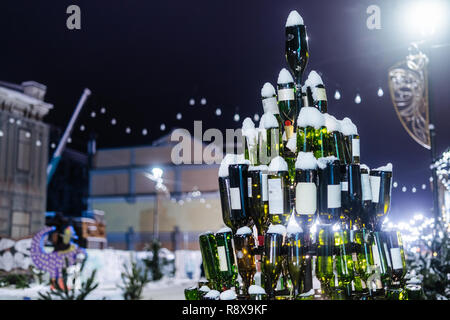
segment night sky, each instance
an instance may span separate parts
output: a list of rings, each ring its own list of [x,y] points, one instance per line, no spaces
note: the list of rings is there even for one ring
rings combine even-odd
[[[199,0],[189,1],[74,1],[38,1],[2,0],[0,4],[1,62],[0,80],[18,83],[32,79],[48,86],[46,101],[54,104],[54,108],[44,121],[64,129],[84,87],[90,88],[93,93],[77,123],[72,145],[85,149],[87,133],[94,131],[98,136],[98,148],[148,144],[177,126],[193,130],[193,120],[203,120],[203,128],[237,128],[245,117],[261,114],[260,89],[267,80],[275,84],[280,69],[287,66],[284,56],[284,25],[289,12],[295,8],[302,15],[309,35],[310,57],[306,73],[313,69],[321,73],[328,92],[329,112],[340,119],[348,115],[359,128],[362,162],[373,168],[392,161],[394,167],[394,179],[400,186],[394,190],[391,214],[394,220],[407,217],[416,212],[427,212],[432,205],[429,178],[430,152],[413,141],[402,127],[396,115],[388,94],[387,69],[406,56],[409,42],[413,39],[399,18],[405,4],[413,1],[368,0],[262,1]],[[431,93],[435,115],[437,149],[440,154],[450,145],[449,106],[450,46],[430,51]],[[81,31],[71,31],[66,28],[66,9],[72,3],[81,7]],[[381,7],[381,30],[368,30],[366,26],[366,9],[372,3]],[[450,42],[449,23],[440,28],[432,40],[434,44]],[[343,99],[337,101],[332,98],[336,89],[340,90]],[[354,98],[358,91],[363,103],[355,105]],[[239,123],[232,121],[236,111],[242,117]],[[381,85],[385,94],[380,99],[376,92]],[[222,116],[215,116],[215,109],[222,108]],[[127,125],[133,130],[130,135],[124,134]],[[117,126],[110,125],[111,117],[117,119]],[[166,131],[160,131],[160,123],[166,123]],[[188,102],[192,97],[197,102],[193,107]],[[199,103],[202,97],[207,99],[206,106]],[[141,135],[143,127],[150,133],[146,136]],[[81,124],[88,129],[84,132],[78,131]],[[409,189],[406,193],[399,191],[403,185]],[[106,108],[105,115],[98,112],[102,106]],[[95,119],[90,118],[91,111],[98,113]],[[178,112],[182,113],[182,120],[175,119]],[[410,193],[413,186],[418,189],[417,194]],[[427,188],[424,192],[420,186],[425,183]]]

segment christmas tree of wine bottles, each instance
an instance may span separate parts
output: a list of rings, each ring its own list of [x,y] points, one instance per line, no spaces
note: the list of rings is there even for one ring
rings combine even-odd
[[[291,72],[284,68],[280,71],[277,82],[277,90],[268,82],[262,87],[261,95],[264,112],[257,128],[249,117],[244,120],[242,126],[243,155],[225,155],[219,170],[219,186],[223,221],[226,227],[214,233],[205,231],[199,238],[206,280],[191,288],[185,290],[186,299],[287,299],[304,300],[319,299],[356,300],[379,299],[407,299],[408,290],[404,288],[403,278],[406,273],[405,257],[400,232],[382,232],[381,227],[390,207],[392,179],[392,164],[373,169],[360,163],[360,139],[357,128],[349,118],[338,120],[328,112],[326,88],[319,74],[312,70],[302,85],[302,78],[309,59],[307,35],[303,20],[297,11],[291,11],[286,22],[286,59]]]

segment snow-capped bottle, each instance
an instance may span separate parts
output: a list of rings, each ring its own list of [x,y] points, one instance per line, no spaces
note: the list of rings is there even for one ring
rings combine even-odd
[[[301,226],[305,230],[309,230],[314,221],[317,210],[317,191],[318,183],[317,164],[317,160],[312,152],[299,152],[295,167],[296,165],[296,190],[295,207],[297,216]]]
[[[326,129],[327,129],[327,137],[329,149],[328,155],[338,158],[341,164],[346,164],[348,158],[350,161],[350,157],[346,157],[345,153],[346,151],[344,135],[342,134],[342,130],[340,122],[333,116],[325,112],[324,116]]]
[[[350,163],[360,164],[360,138],[358,134],[357,128],[350,119],[346,117],[341,122],[341,127],[345,138],[345,142],[350,158]]]
[[[238,229],[234,236],[234,244],[236,252],[236,256],[238,268],[239,273],[242,279],[244,285],[243,289],[244,295],[248,295],[248,290],[253,281],[256,270],[256,258],[253,252],[253,250],[256,245],[251,229],[248,227],[243,227]]]
[[[283,128],[283,123],[281,118],[280,115],[278,104],[277,97],[275,89],[271,83],[267,82],[263,85],[263,86],[261,90],[261,96],[263,108],[264,113],[272,113],[278,121],[280,130]]]
[[[309,82],[311,87],[313,102],[314,107],[315,107],[322,113],[327,113],[327,97],[325,87],[323,83],[322,79],[319,74],[315,71],[311,71],[308,77]]]
[[[255,128],[253,121],[248,117],[244,119],[242,127],[242,138],[244,154],[245,159],[250,161],[250,165],[259,165],[258,152],[258,132]]]
[[[230,196],[231,210],[230,219],[233,231],[239,228],[250,224],[251,220],[248,210],[248,186],[247,173],[249,165],[249,161],[244,159],[243,155],[238,155],[234,164],[229,165],[228,169],[230,182]]]
[[[285,29],[286,38],[285,47],[286,59],[289,66],[294,75],[296,82],[298,95],[298,104],[301,104],[301,93],[302,95],[301,87],[302,77],[308,61],[309,56],[308,47],[307,34],[303,19],[297,11],[293,10],[289,15],[286,22]]]
[[[341,212],[341,190],[340,163],[338,159],[334,157],[318,158],[318,178],[319,182],[318,191],[318,218],[320,223],[325,224],[333,224],[339,221],[339,219]]]
[[[282,225],[270,225],[265,236],[265,241],[264,249],[261,266],[262,270],[262,277],[264,281],[264,287],[269,297],[269,299],[274,298],[276,285],[277,287],[278,280],[282,272],[283,254],[282,252],[284,236],[286,232],[286,228]]]
[[[281,224],[286,225],[290,215],[290,202],[289,193],[290,183],[288,171],[288,166],[285,160],[279,156],[272,160],[269,167],[268,185],[269,207],[269,219],[272,224]]]
[[[233,225],[231,222],[231,206],[230,189],[230,185],[229,172],[228,168],[230,164],[234,163],[235,159],[235,154],[226,154],[222,160],[221,164],[219,168],[218,178],[219,190],[221,204],[222,214],[222,218],[225,225],[233,229]]]
[[[298,110],[296,94],[296,88],[292,76],[287,69],[283,68],[280,72],[278,78],[277,84],[278,92],[278,103],[280,114],[281,119],[283,122],[283,128],[286,135],[286,141],[290,139],[294,132],[295,124],[298,114]]]
[[[263,165],[269,165],[270,161],[274,158],[281,155],[283,150],[283,143],[282,139],[281,130],[279,127],[279,124],[275,116],[271,113],[266,113],[261,116],[258,132],[258,148],[259,152],[258,156],[259,160],[258,162]]]
[[[316,108],[312,107],[303,107],[300,111],[297,122],[297,152],[314,152],[315,158],[327,157],[330,153],[330,146],[328,145],[327,132],[324,115]]]

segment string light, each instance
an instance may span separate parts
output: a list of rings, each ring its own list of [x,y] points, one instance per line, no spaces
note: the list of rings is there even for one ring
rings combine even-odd
[[[36,146],[39,147],[42,145],[41,141],[39,140],[36,141]]]
[[[398,184],[397,182],[394,182],[393,185],[394,188],[397,188]]]
[[[31,133],[30,132],[26,132],[25,135],[26,138],[30,138],[31,137]]]
[[[3,131],[0,130],[0,137],[3,137],[4,134]]]
[[[106,110],[103,106],[100,111],[103,115],[104,114],[106,113]]]
[[[381,87],[378,89],[377,95],[380,97],[381,97],[385,94],[384,93]]]
[[[356,104],[360,104],[362,100],[360,94],[359,93],[355,96],[355,100],[354,100]]]
[[[340,100],[341,99],[341,95],[339,91],[337,90],[336,89],[334,96],[335,100]]]
[[[192,106],[196,105],[195,104],[195,101],[192,97],[189,101],[189,105]]]
[[[56,148],[56,144],[55,143],[51,143],[51,148],[54,149]]]
[[[142,131],[142,135],[146,136],[148,133],[147,129],[144,128]]]
[[[72,142],[72,138],[70,136],[67,141],[67,143],[71,144],[70,143]]]
[[[85,130],[85,126],[83,125],[80,126],[80,131],[84,131]]]
[[[239,114],[235,114],[234,117],[234,121],[238,122],[240,119],[240,118]]]
[[[177,113],[176,118],[177,120],[181,120],[182,118],[182,114],[181,113]]]
[[[254,116],[254,120],[257,121],[259,121],[260,117],[259,114],[255,114]]]
[[[220,108],[217,108],[215,112],[216,115],[219,116],[223,113],[222,112]]]
[[[406,192],[407,190],[407,189],[404,185],[402,188],[402,192]]]
[[[128,135],[129,134],[131,133],[131,130],[128,126],[125,131]]]
[[[203,105],[206,105],[207,101],[206,98],[202,98],[200,102],[202,106]]]
[[[160,130],[163,131],[166,129],[166,125],[164,123],[160,125]]]
[[[112,120],[111,118],[111,123],[112,125],[116,125],[117,122],[115,118],[113,118]]]
[[[94,118],[96,117],[96,114],[93,110],[91,113],[91,117]]]

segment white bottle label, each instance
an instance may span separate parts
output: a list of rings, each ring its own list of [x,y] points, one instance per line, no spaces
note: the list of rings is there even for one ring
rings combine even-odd
[[[317,188],[315,183],[307,182],[298,182],[296,188],[296,210],[298,214],[305,215],[310,215],[315,213],[317,208]]]
[[[250,177],[247,178],[248,188],[248,197],[251,198],[252,196],[252,178]]]
[[[328,185],[327,196],[327,202],[328,208],[340,208],[341,206],[341,185],[339,184],[337,185]]]
[[[282,101],[293,100],[295,99],[294,89],[293,88],[291,89],[279,89],[278,92],[278,101]]]
[[[380,255],[379,257],[378,246],[375,244],[373,244],[372,247],[373,256],[374,260],[374,264],[377,266],[381,266]]]
[[[327,97],[325,88],[316,88],[316,96],[318,101],[327,101]]]
[[[227,261],[226,257],[225,248],[224,246],[219,246],[217,247],[219,259],[219,267],[220,271],[228,271]]]
[[[390,249],[392,261],[392,268],[395,269],[402,269],[403,267],[402,261],[400,248],[392,248]]]
[[[241,204],[240,193],[240,189],[238,188],[230,188],[230,192],[231,208],[233,210],[241,210]]]
[[[277,178],[275,179],[269,179],[268,182],[269,204],[269,213],[272,214],[282,214],[284,213],[283,202],[283,192],[281,184],[281,179]]]
[[[360,157],[360,140],[358,139],[353,138],[352,141],[352,156],[355,157]]]
[[[369,174],[361,174],[362,190],[362,195],[363,201],[370,200],[372,200],[372,194],[370,181]]]
[[[262,200],[264,201],[268,201],[268,175],[266,174],[262,174]]]
[[[275,114],[279,114],[278,103],[277,105],[277,100],[275,97],[272,97],[264,99],[262,101],[264,113],[271,113],[275,115]]]
[[[342,181],[341,184],[341,191],[348,191],[348,181]]]
[[[381,177],[377,176],[370,176],[370,181],[372,196],[372,202],[377,203],[379,202],[379,198],[380,186]]]

